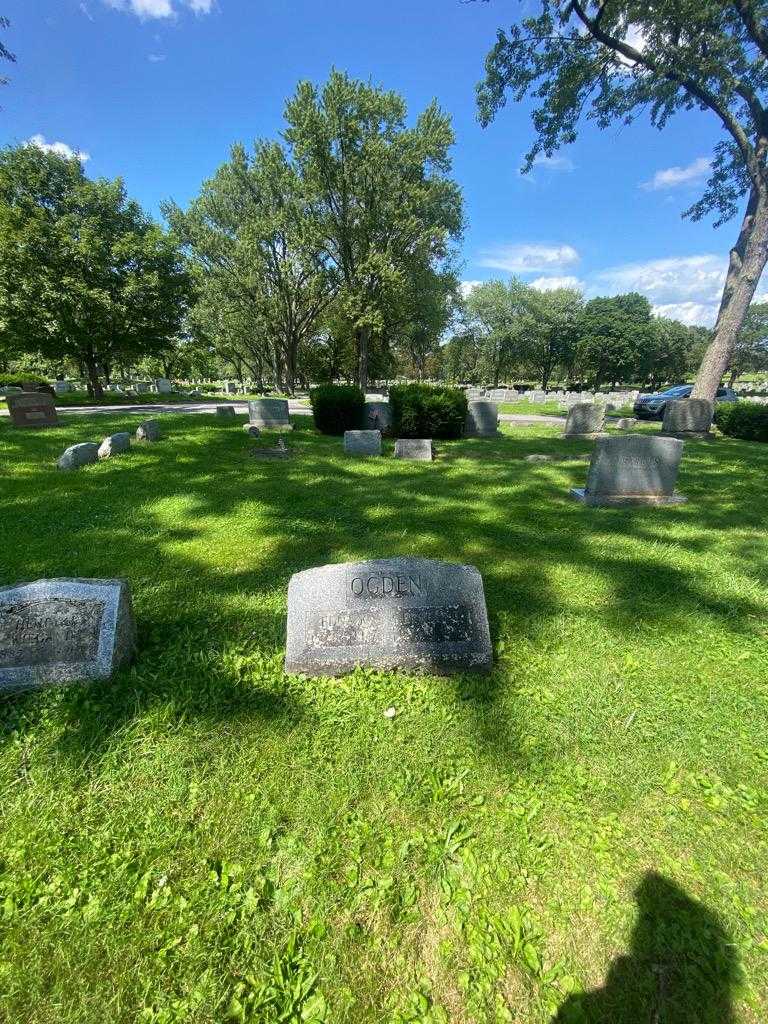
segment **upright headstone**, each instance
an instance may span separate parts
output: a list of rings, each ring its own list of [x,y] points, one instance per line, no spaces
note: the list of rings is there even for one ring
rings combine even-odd
[[[673,438],[635,434],[620,436],[601,437],[596,442],[591,459],[585,488],[572,490],[570,495],[588,505],[598,506],[667,505],[684,503],[687,499],[674,492],[684,445],[683,441]]]
[[[137,440],[142,440],[150,442],[154,442],[160,440],[160,430],[159,423],[155,420],[148,420],[140,424],[136,431],[136,436]]]
[[[711,428],[713,417],[713,404],[705,399],[688,398],[666,402],[662,426],[662,435],[682,439],[707,439],[712,437]]]
[[[388,401],[366,401],[364,409],[364,414],[365,428],[373,430],[378,430],[385,434],[390,433],[392,422],[392,416],[391,407]]]
[[[98,459],[104,459],[126,452],[130,450],[130,432],[119,432],[104,438],[101,443],[98,449]]]
[[[499,435],[498,424],[498,406],[495,402],[486,400],[473,400],[468,402],[465,424],[465,437],[495,437]]]
[[[54,399],[49,393],[16,392],[6,394],[6,400],[12,423],[15,427],[24,428],[38,428],[58,425],[58,419]]]
[[[580,402],[571,406],[568,414],[564,431],[564,437],[587,439],[593,439],[599,436],[603,428],[605,419],[605,406],[601,403]]]
[[[147,382],[136,382],[135,389],[137,394],[146,393],[150,391],[150,384]]]
[[[125,580],[63,578],[44,580],[0,588],[0,692],[89,679],[107,679],[120,667],[132,659],[135,647],[135,627],[128,585]]]
[[[70,382],[63,380],[55,380],[53,386],[55,391],[57,395],[64,394],[71,392],[72,386]]]
[[[216,408],[216,416],[223,418],[230,418],[234,419],[235,415],[235,409],[233,405],[218,405]]]
[[[488,671],[493,663],[482,579],[475,567],[417,558],[395,558],[312,568],[294,575],[289,583],[286,672],[313,675],[340,675],[362,664],[384,669],[420,669],[439,674],[472,671]]]
[[[344,449],[345,453],[358,456],[374,456],[381,455],[382,447],[382,436],[380,430],[352,430],[344,432]]]
[[[257,426],[262,430],[288,430],[292,429],[289,418],[289,405],[286,399],[256,399],[248,402],[249,422]]]
[[[223,388],[225,394],[233,394],[237,393],[237,383],[230,381],[226,381]]]
[[[157,393],[165,394],[172,392],[172,384],[167,378],[157,378],[154,382]]]
[[[96,443],[90,442],[86,442],[69,446],[57,460],[57,465],[59,469],[66,470],[75,469],[87,464],[96,462],[98,458],[99,447]]]
[[[398,439],[395,443],[394,457],[397,459],[423,461],[432,461],[433,456],[431,439]]]

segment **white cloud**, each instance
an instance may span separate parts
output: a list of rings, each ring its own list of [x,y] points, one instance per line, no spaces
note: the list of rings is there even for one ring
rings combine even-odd
[[[711,160],[707,157],[699,157],[685,167],[675,166],[657,171],[651,180],[641,184],[641,187],[647,190],[661,190],[673,188],[683,185],[700,183],[709,173],[711,168]]]
[[[543,292],[561,289],[574,289],[582,291],[584,287],[583,282],[575,276],[569,275],[563,276],[545,276],[537,278],[530,282],[531,287]]]
[[[556,172],[569,172],[575,170],[575,165],[571,159],[565,156],[559,155],[548,156],[544,154],[538,154],[533,162],[533,166]]]
[[[727,269],[727,258],[710,254],[695,256],[659,259],[616,266],[594,274],[589,291],[594,294],[613,294],[637,291],[647,296],[658,313],[691,323],[710,324],[714,322],[721,296]]]
[[[157,63],[162,62],[166,60],[166,54],[160,54],[150,53],[147,58],[149,62],[153,63]]]
[[[77,158],[83,163],[90,159],[90,153],[72,149],[67,143],[59,141],[48,143],[42,134],[35,134],[26,141],[25,145],[29,146],[33,146],[47,153],[53,153],[68,159]]]
[[[677,320],[688,325],[698,325],[713,326],[718,308],[718,303],[681,302],[656,305],[652,306],[654,315]]]
[[[566,244],[555,245],[533,244],[519,244],[517,245],[498,246],[482,253],[477,261],[478,265],[511,273],[542,272],[558,270],[571,266],[579,261],[579,255],[575,248]]]
[[[462,281],[458,287],[463,298],[467,298],[473,290],[482,284],[483,282],[479,280],[470,280],[466,281]]]
[[[186,0],[187,5],[194,13],[201,14],[206,14],[210,13],[213,7],[213,0]]]
[[[196,14],[209,14],[213,9],[215,0],[103,0],[106,4],[114,9],[134,14],[141,19],[158,19],[174,17],[178,13],[179,5],[188,9]]]

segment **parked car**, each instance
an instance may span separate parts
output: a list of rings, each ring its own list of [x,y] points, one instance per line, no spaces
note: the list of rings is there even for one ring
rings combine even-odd
[[[638,397],[634,405],[634,413],[638,418],[647,419],[663,419],[666,403],[671,400],[688,398],[692,393],[693,385],[678,385],[670,388],[663,392]],[[729,387],[720,387],[716,394],[716,402],[736,402],[739,396]]]

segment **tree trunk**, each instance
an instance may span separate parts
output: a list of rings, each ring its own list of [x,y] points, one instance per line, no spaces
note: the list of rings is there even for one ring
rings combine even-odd
[[[87,377],[87,390],[90,397],[97,400],[103,398],[103,389],[99,377],[97,365],[95,358],[92,353],[88,353],[84,360]]]
[[[356,337],[358,352],[358,385],[365,394],[368,384],[368,353],[370,334],[370,328],[366,326],[361,326],[356,329]]]
[[[716,393],[730,362],[741,326],[768,258],[768,195],[752,190],[738,239],[730,254],[728,271],[712,340],[701,363],[691,397],[715,401]]]

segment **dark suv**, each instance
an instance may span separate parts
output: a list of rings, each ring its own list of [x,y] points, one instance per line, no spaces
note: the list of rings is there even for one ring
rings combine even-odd
[[[634,405],[634,413],[638,418],[649,419],[663,419],[666,403],[671,400],[689,398],[693,389],[693,385],[681,385],[672,387],[665,391],[660,393],[639,396]],[[719,387],[716,396],[716,402],[733,402],[738,400],[738,396],[732,389],[725,387]]]

